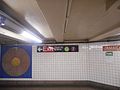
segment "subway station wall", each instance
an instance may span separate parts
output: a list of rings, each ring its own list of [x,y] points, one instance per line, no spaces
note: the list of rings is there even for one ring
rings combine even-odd
[[[86,69],[87,71],[86,60],[86,49],[85,49],[81,47],[86,46],[86,44],[80,44],[79,47],[79,51],[81,52],[60,52],[44,53],[39,53],[35,51],[37,50],[36,46],[33,46],[32,49],[33,50],[32,53],[33,57],[32,59],[36,61],[33,61],[32,66],[33,64],[33,74],[34,72],[33,77],[34,79],[45,80],[86,80],[87,78],[87,73]],[[76,44],[74,45],[79,45],[77,44]]]
[[[109,46],[116,45],[120,45],[120,42],[114,42],[104,43],[106,42],[102,43],[103,42],[99,43],[90,43],[89,46],[89,51],[87,59],[88,66],[89,66],[88,70],[89,74],[88,76],[89,80],[98,82],[107,84],[112,85],[119,86],[120,88],[120,53],[119,49],[118,51],[108,51],[109,52],[113,54],[114,55],[106,55],[106,53],[107,51],[103,51],[103,46]]]
[[[1,51],[2,51],[0,63],[1,63],[0,72],[0,80],[31,80],[46,81],[53,80],[62,81],[82,80],[86,80],[93,81],[105,84],[116,86],[120,87],[120,51],[109,51],[107,56],[106,51],[103,51],[103,46],[116,45],[120,45],[120,42],[101,42],[99,43],[93,43],[81,44],[83,43],[77,44],[79,43],[71,44],[61,44],[64,45],[78,45],[79,47],[79,52],[48,52],[50,53],[40,52],[42,53],[37,52],[37,46],[40,46],[38,45],[29,46],[23,45],[16,45],[18,46],[10,45],[6,46],[2,45]],[[15,71],[20,69],[19,68],[15,69],[12,66],[12,69],[9,69],[3,68],[4,64],[2,64],[3,60],[3,58],[5,58],[6,62],[5,63],[7,62],[6,58],[4,57],[4,53],[12,47],[18,47],[23,49],[27,52],[29,56],[30,62],[26,61],[27,62],[22,62],[24,67],[25,66],[26,66],[28,70],[24,71],[24,74],[21,75],[17,72],[17,76],[12,77],[8,75],[16,75],[16,73],[11,74],[11,70]],[[14,60],[10,64],[14,65],[14,67],[18,65],[19,63],[18,58],[14,58]],[[29,67],[28,67],[23,63],[27,63]],[[9,73],[4,72],[8,69]],[[25,57],[22,57],[22,61],[24,58]],[[3,74],[7,75],[1,75]]]

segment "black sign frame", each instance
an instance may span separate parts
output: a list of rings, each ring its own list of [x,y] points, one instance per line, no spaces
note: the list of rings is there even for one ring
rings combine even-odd
[[[38,54],[40,52],[79,52],[79,48],[78,45],[45,45],[41,46],[37,46],[37,50]]]

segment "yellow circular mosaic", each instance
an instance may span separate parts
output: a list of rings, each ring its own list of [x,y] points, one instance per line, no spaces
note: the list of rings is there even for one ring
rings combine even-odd
[[[20,59],[16,57],[14,57],[11,62],[12,66],[16,67],[20,65]]]

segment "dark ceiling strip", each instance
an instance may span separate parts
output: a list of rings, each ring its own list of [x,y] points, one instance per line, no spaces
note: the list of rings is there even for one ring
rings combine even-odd
[[[68,24],[69,15],[71,7],[72,0],[67,0],[66,12],[66,16],[64,26],[64,33],[66,33],[67,24]]]
[[[38,45],[51,44],[74,44],[87,43],[94,43],[107,42],[113,42],[120,41],[120,39],[118,40],[108,40],[96,41],[84,42],[80,41],[76,42],[72,41],[74,42],[53,42],[55,41],[51,42],[53,41],[49,42],[45,42],[41,44],[42,43],[27,43],[21,42],[23,43],[18,42],[14,43],[1,43],[1,45],[12,45],[10,44],[15,45]]]

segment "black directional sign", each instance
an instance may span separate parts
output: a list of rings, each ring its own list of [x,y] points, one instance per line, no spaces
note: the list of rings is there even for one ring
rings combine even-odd
[[[45,45],[41,46],[37,46],[37,52],[78,52],[79,50],[78,45]]]

